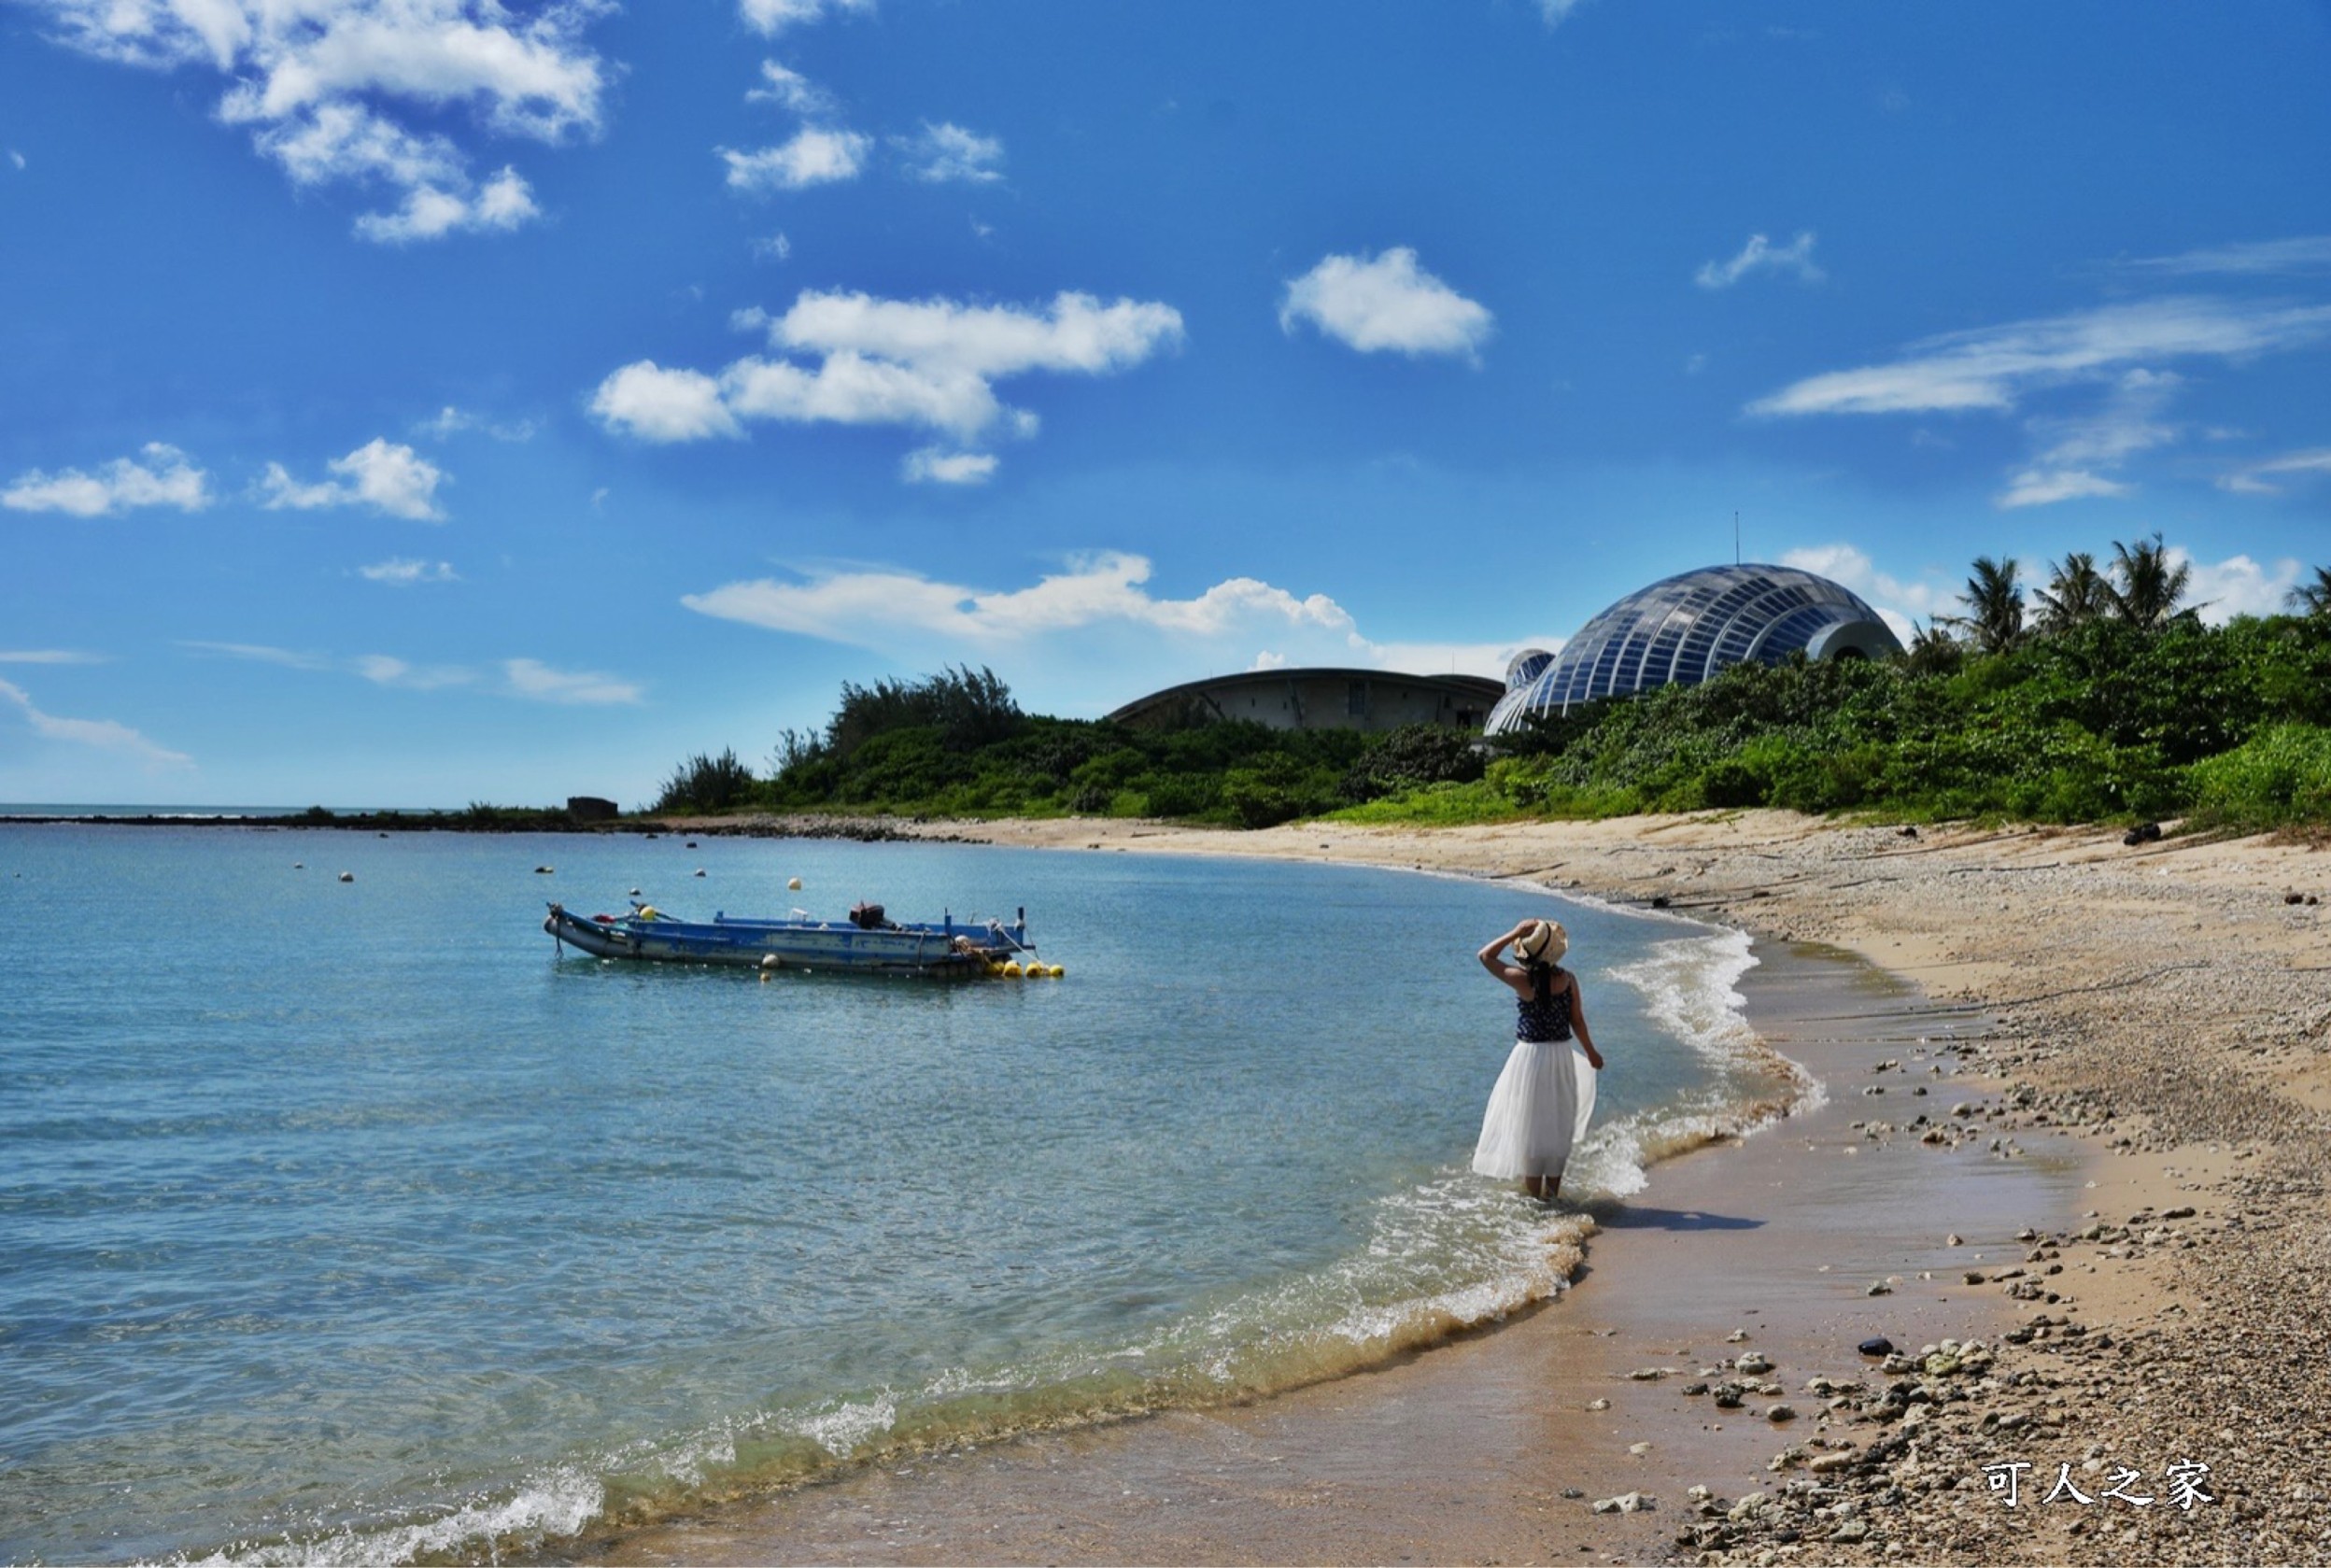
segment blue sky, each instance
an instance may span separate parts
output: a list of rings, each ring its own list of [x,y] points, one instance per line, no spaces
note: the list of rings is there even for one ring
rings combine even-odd
[[[2159,532],[2192,562],[2212,615],[2274,608],[2302,568],[2331,562],[2330,13],[2321,4],[1877,7],[1510,0],[1095,6],[1000,0],[0,0],[0,800],[393,804],[645,798],[684,754],[729,746],[758,761],[783,728],[821,725],[841,682],[987,664],[1034,710],[1093,715],[1163,684],[1278,662],[1493,672],[1650,579],[1731,557],[1736,511],[1746,556],[1825,570],[1907,625],[1947,610],[1976,553],[2046,560]]]

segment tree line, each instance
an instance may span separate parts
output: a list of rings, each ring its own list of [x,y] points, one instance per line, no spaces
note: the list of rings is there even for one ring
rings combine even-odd
[[[1026,714],[992,671],[957,667],[917,680],[848,684],[822,731],[782,734],[758,772],[728,752],[687,758],[665,784],[656,812],[840,811],[932,815],[1147,815],[1255,827],[1307,816],[1435,823],[1769,806],[1925,820],[1971,817],[2083,823],[2183,816],[2227,827],[2331,824],[2331,569],[2316,568],[2279,615],[2238,615],[2213,627],[2189,600],[2192,571],[2154,535],[2098,557],[2070,552],[2028,590],[2013,558],[1977,558],[1956,613],[1919,628],[1903,656],[1881,660],[1738,664],[1707,682],[1599,701],[1487,742],[1424,725],[1373,737],[1350,730],[1278,730],[1241,720],[1143,727]]]

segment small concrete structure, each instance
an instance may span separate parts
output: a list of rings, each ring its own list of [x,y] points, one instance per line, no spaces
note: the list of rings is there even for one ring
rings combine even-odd
[[[1109,721],[1140,727],[1167,728],[1214,722],[1245,720],[1281,729],[1350,728],[1375,733],[1420,723],[1477,731],[1504,691],[1501,682],[1467,675],[1415,675],[1363,669],[1312,668],[1249,671],[1171,686],[1123,705],[1108,715]]]
[[[576,796],[566,798],[566,810],[570,817],[578,823],[613,821],[621,813],[617,803],[611,799],[586,796]]]

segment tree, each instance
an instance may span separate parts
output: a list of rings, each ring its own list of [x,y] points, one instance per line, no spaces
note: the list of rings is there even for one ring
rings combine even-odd
[[[2319,566],[2312,569],[2314,581],[2295,586],[2289,593],[2287,601],[2293,612],[2317,617],[2331,617],[2331,567]]]
[[[1967,615],[1936,617],[1940,621],[1965,631],[1982,652],[1995,654],[2004,652],[2018,644],[2025,636],[2024,611],[2016,561],[2012,558],[1998,560],[1980,556],[1974,562],[1960,601],[1968,607]]]
[[[2180,609],[2191,579],[2191,563],[2173,562],[2157,530],[2149,541],[2139,541],[2133,547],[2116,541],[2108,591],[2114,614],[2124,622],[2145,631],[2160,630],[2182,614],[2191,615],[2200,608]]]
[[[2097,568],[2094,557],[2085,552],[2069,552],[2060,563],[2053,563],[2048,586],[2034,593],[2040,606],[2039,627],[2041,631],[2054,635],[2102,618],[2113,611],[2112,586]]]
[[[1940,625],[1930,620],[1927,625],[1916,627],[1905,656],[1907,667],[1916,674],[1951,674],[1960,668],[1964,656],[1963,645]]]

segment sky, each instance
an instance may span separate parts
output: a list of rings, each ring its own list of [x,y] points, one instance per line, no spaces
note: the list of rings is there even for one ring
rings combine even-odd
[[[2013,557],[2029,583],[2065,554],[2163,535],[2215,618],[2268,611],[2331,550],[2331,8],[2318,3],[1892,6],[1620,0],[0,0],[0,801],[374,806],[650,799],[682,757],[726,748],[762,765],[784,730],[821,727],[842,684],[988,666],[1030,711],[1094,717],[1159,686],[1232,671],[1308,664],[1493,674],[1648,581],[1734,557],[1815,569],[1862,593],[1901,631],[1952,610],[1974,556]]]

